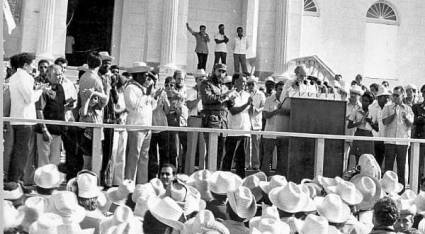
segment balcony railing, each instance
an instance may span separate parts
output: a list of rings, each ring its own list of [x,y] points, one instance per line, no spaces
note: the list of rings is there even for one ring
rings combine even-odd
[[[257,131],[249,131],[222,129],[183,127],[143,126],[135,125],[98,124],[78,122],[70,122],[46,120],[34,120],[3,117],[3,121],[8,122],[43,123],[48,124],[68,126],[87,127],[91,127],[94,129],[93,134],[93,145],[92,170],[99,174],[101,167],[102,160],[101,135],[102,128],[125,128],[128,130],[143,130],[166,131],[195,132],[209,134],[207,145],[212,145],[216,146],[218,143],[218,136],[221,134],[237,134],[264,135],[278,137],[284,137],[311,138],[315,139],[315,149],[314,176],[323,175],[324,161],[325,143],[325,139],[338,140],[383,141],[388,141],[409,142],[411,147],[411,157],[409,169],[410,187],[413,191],[418,191],[419,166],[420,152],[420,144],[425,144],[425,139],[406,139],[374,137],[349,136],[343,135],[328,135],[301,133],[287,132]],[[214,171],[217,169],[217,147],[208,147],[208,163],[204,166],[208,169]],[[195,153],[188,153],[189,157],[186,156],[186,173],[193,172],[195,161]],[[187,152],[193,152],[189,148]],[[202,163],[199,165],[203,168]],[[193,144],[195,148],[197,144]],[[201,158],[200,160],[205,160]]]

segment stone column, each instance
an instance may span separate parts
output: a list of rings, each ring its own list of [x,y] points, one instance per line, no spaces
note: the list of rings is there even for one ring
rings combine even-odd
[[[53,43],[54,25],[55,3],[56,0],[40,0],[41,7],[40,11],[39,37],[37,47],[36,53],[37,51],[37,57],[41,59],[48,59],[53,60]]]
[[[173,72],[176,68],[176,59],[177,39],[178,23],[179,4],[179,0],[167,0],[163,2],[163,11],[162,34],[161,44],[160,71],[161,75],[168,75]]]
[[[275,28],[276,32],[275,41],[275,58],[274,71],[275,75],[279,75],[287,71],[287,63],[292,59],[299,57],[302,25],[303,1],[297,0],[280,0],[276,2],[276,9]]]

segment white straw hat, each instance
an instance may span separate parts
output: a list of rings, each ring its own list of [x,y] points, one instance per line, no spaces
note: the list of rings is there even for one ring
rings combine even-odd
[[[309,196],[303,192],[299,186],[292,182],[290,182],[285,186],[278,187],[270,191],[269,196],[271,202],[279,209],[286,212],[290,213],[307,212],[316,210],[315,204]]]
[[[252,234],[288,234],[290,233],[290,229],[289,225],[279,220],[272,219],[268,218],[263,218],[265,219],[261,219],[257,226],[253,227],[252,228]]]
[[[317,204],[317,210],[320,216],[327,218],[329,222],[336,223],[343,223],[347,221],[350,217],[351,213],[350,214],[350,209],[342,200],[338,195],[334,194],[328,194],[324,199],[320,197],[316,197],[315,201]]]
[[[25,213],[22,209],[18,210],[13,206],[12,202],[4,200],[3,201],[3,222],[4,230],[8,230],[8,229],[17,227],[21,224],[24,219],[25,215]]]
[[[287,181],[286,177],[281,175],[275,175],[271,177],[269,182],[265,181],[261,181],[259,184],[260,188],[267,194],[270,193],[271,190],[277,187],[284,186],[286,186],[288,182]]]
[[[382,192],[380,182],[374,177],[369,176],[365,175],[361,175],[359,174],[354,176],[351,180],[351,181],[362,194],[363,198],[362,203],[358,204],[358,208],[361,210],[367,210],[371,209],[374,205],[381,197]]]
[[[363,196],[361,192],[356,188],[354,184],[348,181],[339,181],[337,185],[333,187],[328,187],[328,190],[340,196],[343,201],[350,205],[356,205],[363,201]]]
[[[78,196],[82,198],[91,198],[98,197],[100,192],[101,192],[100,188],[97,185],[97,177],[95,174],[87,173],[82,173],[77,176],[78,192]]]
[[[40,167],[35,170],[34,177],[34,181],[36,185],[42,188],[49,189],[55,188],[59,187],[59,186],[61,182],[61,178],[60,173],[56,165],[52,164],[47,164],[45,165]]]
[[[183,214],[183,211],[179,205],[173,200],[169,197],[165,197],[161,199],[157,197],[152,197],[148,203],[148,208],[152,215],[160,222],[177,230],[183,230],[184,224],[180,220]]]
[[[386,171],[383,176],[383,177],[380,181],[383,191],[387,193],[388,194],[396,194],[402,191],[404,187],[401,183],[398,182],[398,175],[393,171]]]
[[[240,186],[236,191],[227,193],[227,196],[229,204],[232,209],[240,218],[247,219],[254,217],[257,210],[256,202],[255,198],[249,189],[243,186]]]
[[[209,185],[210,191],[215,193],[217,194],[221,194],[223,195],[236,190],[242,184],[242,180],[240,177],[233,173],[226,171],[215,171],[211,176],[209,181]]]
[[[86,214],[85,209],[78,204],[77,198],[75,194],[69,191],[61,191],[54,193],[51,197],[51,199],[53,203],[53,213],[55,213],[61,216],[64,222],[65,223],[70,222],[75,223],[79,223],[85,218]]]

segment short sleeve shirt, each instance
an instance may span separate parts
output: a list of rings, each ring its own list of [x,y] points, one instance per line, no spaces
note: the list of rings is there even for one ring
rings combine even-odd
[[[263,111],[266,112],[270,112],[274,111],[278,109],[281,102],[277,99],[275,94],[273,94],[266,99]],[[270,118],[266,119],[265,131],[276,131],[276,118],[279,116],[275,115]],[[276,138],[273,136],[263,135],[263,138]]]
[[[208,47],[207,43],[208,43],[206,36],[203,35],[199,32],[194,32],[193,35],[195,36],[196,40],[196,47],[195,52],[198,53],[208,54]]]
[[[187,100],[189,101],[193,101],[197,99],[198,99],[199,94],[197,88],[196,90],[196,86],[195,88],[191,88],[187,90]],[[202,104],[201,100],[199,100],[197,106],[189,110],[189,116],[197,116],[200,111],[202,111]]]
[[[35,105],[37,110],[42,110],[43,112],[44,119],[49,120],[65,120],[65,112],[64,108],[65,102],[65,96],[63,87],[59,84],[52,85],[51,90],[45,91]],[[47,125],[48,132],[52,134],[57,135],[62,134],[63,127],[55,125]]]
[[[215,52],[222,52],[226,53],[227,51],[227,44],[223,42],[224,43],[216,43],[215,50]],[[224,35],[219,33],[217,33],[216,35],[215,33],[214,39],[220,40],[224,40]]]
[[[384,136],[391,138],[410,138],[411,134],[411,127],[406,125],[406,124],[402,116],[404,112],[407,118],[412,122],[413,122],[414,115],[411,107],[405,104],[395,106],[394,102],[392,104],[386,105],[383,110],[382,114],[382,118],[384,119],[390,116],[396,112],[396,116],[395,116],[393,121],[385,127],[385,132]],[[388,144],[404,145],[408,145],[408,142],[384,142]]]

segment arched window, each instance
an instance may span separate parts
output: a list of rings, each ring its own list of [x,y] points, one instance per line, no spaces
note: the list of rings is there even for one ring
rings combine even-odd
[[[396,12],[391,4],[385,1],[381,0],[382,1],[379,1],[374,4],[368,9],[366,17],[367,17],[367,22],[375,23],[392,24],[398,24],[398,20],[399,20]]]
[[[319,11],[316,2],[313,0],[304,0],[304,15],[315,16],[319,16]]]

